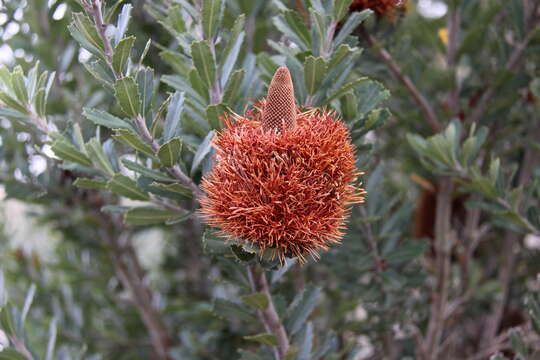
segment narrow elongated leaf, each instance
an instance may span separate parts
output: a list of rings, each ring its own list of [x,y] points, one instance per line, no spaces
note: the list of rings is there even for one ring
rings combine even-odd
[[[340,97],[346,94],[349,90],[354,88],[363,82],[367,81],[369,79],[366,77],[361,77],[346,84],[342,86],[331,94],[330,96],[326,98],[322,105],[326,105],[330,103],[331,101]]]
[[[17,66],[13,71],[12,76],[12,87],[15,94],[20,103],[24,105],[28,103],[28,93],[25,82],[23,71],[21,67]]]
[[[326,64],[325,60],[321,57],[316,58],[312,56],[306,58],[304,65],[304,73],[306,88],[309,94],[314,94],[318,90],[320,85],[326,74]]]
[[[157,155],[161,162],[164,166],[169,167],[174,166],[178,161],[180,157],[181,153],[182,146],[182,142],[181,138],[177,137],[170,140],[161,146],[157,153]]]
[[[15,350],[14,348],[9,347],[4,349],[0,352],[0,360],[27,360],[27,357],[24,356]]]
[[[86,178],[77,178],[73,184],[75,186],[83,188],[94,189],[106,189],[107,187],[107,182],[103,180],[99,180]]]
[[[138,188],[136,182],[130,178],[124,175],[120,174],[115,174],[109,181],[107,184],[107,188],[111,191],[117,194],[128,198],[134,200],[149,200],[149,195],[145,192]]]
[[[127,4],[123,5],[122,9],[118,18],[116,29],[114,36],[114,42],[115,44],[119,44],[125,33],[126,32],[131,14],[132,6],[131,4]]]
[[[223,16],[224,4],[224,0],[203,0],[202,9],[202,17],[203,31],[205,38],[211,40],[215,37],[219,28],[220,28]]]
[[[105,111],[100,110],[91,108],[83,108],[83,116],[97,125],[103,126],[112,129],[125,129],[130,131],[134,131],[134,128],[127,122]]]
[[[121,40],[117,45],[114,51],[113,58],[112,63],[113,61],[113,67],[116,72],[120,74],[123,74],[127,65],[135,40],[135,36],[131,36]]]
[[[28,113],[28,111],[23,105],[19,103],[19,101],[13,98],[13,97],[6,93],[0,90],[0,101],[2,102],[8,107],[21,113],[26,114]]]
[[[259,310],[265,310],[268,306],[268,299],[265,295],[265,294],[261,292],[258,292],[253,294],[242,296],[241,299],[244,303],[255,308]]]
[[[116,140],[126,144],[126,145],[130,146],[139,151],[148,155],[152,156],[155,154],[149,144],[144,143],[142,139],[137,135],[133,132],[127,129],[116,129],[116,134],[112,136]]]
[[[180,195],[179,197],[182,198],[192,198],[193,194],[191,189],[183,185],[178,183],[168,184],[152,183],[151,186],[165,191],[174,193]]]
[[[211,51],[208,41],[204,40],[204,41],[193,42],[191,45],[191,55],[195,66],[201,78],[206,84],[209,89],[213,87],[215,79],[216,73],[216,69],[215,60]]]
[[[301,293],[297,295],[287,311],[287,316],[285,324],[291,335],[295,334],[300,330],[315,307],[318,303],[321,295],[320,289],[310,285]]]
[[[313,339],[314,335],[312,322],[307,322],[302,328],[302,329],[298,335],[298,339],[297,342],[299,350],[295,360],[309,360],[313,359],[311,352],[313,348],[313,344],[314,340]]]
[[[283,11],[283,16],[276,17],[273,19],[275,27],[279,30],[291,40],[297,44],[302,50],[308,50],[311,46],[310,35],[309,30],[303,19],[297,12],[290,10]]]
[[[241,69],[234,71],[227,83],[223,97],[223,103],[231,105],[236,98],[243,81],[245,73],[245,69]]]
[[[115,96],[121,107],[124,112],[130,117],[135,117],[139,114],[140,108],[140,97],[137,85],[135,81],[132,77],[124,77],[117,80],[114,85]]]
[[[100,142],[96,138],[92,138],[85,146],[86,150],[94,165],[103,172],[108,175],[113,176],[115,173],[111,163],[107,157]]]
[[[351,34],[354,29],[355,29],[374,12],[369,9],[359,12],[353,12],[346,21],[343,25],[341,29],[334,40],[335,47],[341,45],[345,40],[347,36]]]
[[[352,0],[335,0],[334,2],[333,11],[334,19],[336,23],[340,21],[348,13],[350,4],[351,4]]]
[[[250,336],[244,336],[244,339],[258,342],[264,345],[272,346],[276,346],[277,344],[277,339],[275,335],[268,333],[263,333],[259,334]]]
[[[249,322],[255,321],[255,316],[251,313],[243,306],[221,298],[218,298],[214,300],[213,312],[218,316],[224,319],[236,321],[240,320],[244,321]]]
[[[146,115],[150,109],[152,102],[154,94],[154,70],[150,68],[143,68],[138,72],[137,77],[137,83],[139,90],[141,98],[141,114]]]
[[[152,207],[137,207],[128,211],[124,216],[124,223],[131,225],[150,225],[163,223],[168,220],[179,216],[177,212],[170,210]]]
[[[204,159],[209,153],[211,149],[211,142],[215,134],[215,131],[210,131],[200,144],[194,156],[190,173],[193,175],[199,167]]]
[[[206,111],[206,115],[209,123],[212,129],[220,131],[223,127],[223,124],[220,118],[227,110],[226,106],[223,104],[215,104],[207,107]]]
[[[171,182],[175,180],[165,174],[157,170],[151,169],[145,166],[127,159],[122,159],[121,161],[124,166],[128,169],[143,175],[154,180],[167,182]]]
[[[171,98],[169,105],[167,109],[167,114],[165,119],[164,130],[164,134],[163,136],[165,141],[169,141],[180,133],[180,123],[181,117],[184,107],[184,102],[185,96],[184,92],[176,92]]]
[[[89,18],[84,13],[78,12],[73,14],[73,21],[69,27],[70,32],[75,39],[79,42],[81,46],[95,55],[101,57],[103,53],[103,43],[97,31]]]
[[[61,137],[56,140],[52,144],[51,148],[55,155],[62,159],[80,164],[86,166],[92,166],[92,161],[83,153],[78,150],[75,146],[70,143],[65,138]]]

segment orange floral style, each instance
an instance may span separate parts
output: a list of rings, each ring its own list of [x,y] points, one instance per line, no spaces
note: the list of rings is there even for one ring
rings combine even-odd
[[[361,11],[369,8],[374,11],[380,16],[391,14],[394,9],[401,8],[406,5],[407,0],[353,0],[350,6],[350,11]]]
[[[316,109],[303,112],[295,105],[293,86],[288,68],[283,67],[278,69],[270,85],[267,99],[259,102],[243,117],[235,114],[223,117],[226,128],[217,135],[213,142],[216,151],[214,167],[202,181],[202,188],[207,195],[201,199],[201,214],[208,224],[218,228],[222,237],[250,244],[261,252],[270,248],[278,250],[272,253],[282,261],[287,256],[296,256],[304,263],[306,253],[317,259],[320,250],[328,250],[330,244],[340,242],[352,204],[363,202],[365,190],[354,185],[361,173],[356,169],[353,145],[346,125],[339,121],[335,112]]]

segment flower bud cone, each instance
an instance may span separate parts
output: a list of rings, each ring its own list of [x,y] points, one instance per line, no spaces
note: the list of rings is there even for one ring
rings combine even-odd
[[[280,131],[293,128],[296,122],[296,112],[294,90],[291,76],[289,70],[285,67],[280,67],[273,76],[271,83],[269,87],[265,106],[263,112],[262,126],[265,131],[274,130]]]

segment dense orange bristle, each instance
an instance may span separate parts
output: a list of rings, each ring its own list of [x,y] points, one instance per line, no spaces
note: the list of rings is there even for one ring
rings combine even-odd
[[[255,111],[247,118],[236,116],[233,121],[226,121],[227,126],[214,141],[216,152],[214,169],[202,180],[202,188],[208,195],[201,200],[201,212],[207,223],[220,229],[224,237],[246,242],[263,250],[269,248],[277,249],[281,260],[286,256],[298,256],[302,262],[306,253],[318,258],[319,251],[328,249],[330,244],[339,242],[343,235],[344,225],[352,204],[364,202],[364,190],[353,185],[360,174],[355,167],[354,149],[346,126],[338,120],[333,112],[313,110],[295,114],[296,126],[284,132],[265,131],[260,124],[265,115]]]
[[[296,108],[295,103],[294,90],[291,76],[289,70],[285,67],[280,67],[274,75],[268,89],[268,93],[265,106],[263,110],[262,126],[265,131],[272,130],[276,130],[280,131],[286,129],[290,129],[295,126]]]

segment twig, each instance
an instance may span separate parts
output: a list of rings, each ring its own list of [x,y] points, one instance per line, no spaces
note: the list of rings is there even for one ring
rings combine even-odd
[[[284,360],[290,345],[287,333],[277,313],[274,305],[265,273],[261,268],[258,268],[254,265],[248,265],[247,270],[251,287],[254,292],[260,292],[264,294],[268,301],[268,307],[264,310],[260,310],[257,312],[260,320],[263,324],[267,332],[271,333],[276,337],[278,344],[275,350],[276,360]]]
[[[161,359],[170,359],[168,353],[171,341],[166,327],[159,313],[152,304],[152,294],[150,290],[144,282],[144,273],[139,263],[137,256],[129,238],[129,233],[124,231],[118,236],[110,231],[106,231],[105,235],[108,242],[111,246],[112,252],[113,262],[116,274],[123,286],[131,293],[133,302],[139,313],[143,322],[148,330],[153,348],[157,355]]]
[[[436,285],[433,290],[429,321],[426,335],[425,346],[425,353],[432,359],[437,359],[438,355],[446,317],[450,280],[450,264],[451,256],[450,252],[452,240],[451,228],[452,206],[451,197],[453,186],[450,178],[443,178],[439,183],[437,197],[435,232],[436,268]]]
[[[389,69],[400,81],[407,89],[412,96],[414,100],[423,112],[426,119],[432,130],[437,133],[443,129],[438,119],[436,114],[431,106],[424,96],[420,92],[409,77],[405,74],[403,72],[401,68],[388,51],[381,45],[377,41],[372,35],[367,32],[364,28],[360,27],[359,29],[360,33],[364,38],[370,47],[378,54]]]
[[[372,228],[370,222],[365,225],[366,234],[365,238],[366,238],[373,258],[375,263],[375,269],[378,273],[384,271],[385,266],[384,261],[380,255],[379,252],[376,240],[374,239]],[[366,218],[367,216],[367,212],[364,207],[358,207],[361,217]]]

